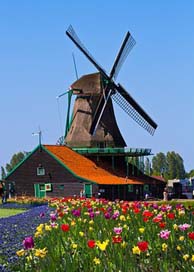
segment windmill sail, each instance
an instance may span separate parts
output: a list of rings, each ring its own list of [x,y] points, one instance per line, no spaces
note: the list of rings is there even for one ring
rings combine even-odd
[[[131,50],[135,44],[136,43],[134,39],[130,33],[128,31],[122,45],[118,54],[115,61],[110,73],[110,77],[112,80],[113,76],[115,80],[119,72],[121,67],[128,55]]]
[[[107,75],[105,71],[96,61],[87,49],[83,44],[77,35],[75,31],[71,25],[70,25],[67,31],[66,32],[67,35],[81,51],[92,63],[97,69],[99,71],[106,77],[107,77]]]
[[[112,96],[113,99],[126,113],[142,127],[148,131],[151,135],[153,135],[155,130],[157,127],[157,125],[151,118],[142,108],[130,95],[119,83],[117,87],[116,85],[117,92],[115,92]]]

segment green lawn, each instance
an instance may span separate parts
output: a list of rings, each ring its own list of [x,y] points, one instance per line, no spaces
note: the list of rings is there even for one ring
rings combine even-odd
[[[8,217],[13,215],[17,215],[16,214],[24,212],[26,210],[18,209],[8,209],[2,208],[4,209],[0,209],[0,218],[4,217]]]

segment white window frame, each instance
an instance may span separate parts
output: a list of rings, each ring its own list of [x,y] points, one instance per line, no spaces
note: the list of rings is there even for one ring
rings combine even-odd
[[[37,167],[37,176],[44,176],[45,174],[45,168],[41,166],[42,167]]]

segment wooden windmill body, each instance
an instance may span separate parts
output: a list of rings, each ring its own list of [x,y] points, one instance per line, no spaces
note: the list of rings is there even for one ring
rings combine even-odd
[[[100,73],[92,74],[86,75],[82,77],[74,83],[72,84],[71,88],[77,90],[82,90],[81,94],[77,95],[74,105],[73,111],[73,115],[70,128],[65,139],[66,145],[73,147],[122,147],[127,146],[121,134],[116,121],[113,106],[112,100],[109,99],[100,121],[94,135],[90,131],[95,111],[99,103],[100,98],[103,92],[103,85]]]

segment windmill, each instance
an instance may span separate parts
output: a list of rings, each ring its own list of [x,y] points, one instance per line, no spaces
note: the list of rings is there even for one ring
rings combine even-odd
[[[138,103],[135,100],[124,88],[121,84],[117,84],[115,81],[120,69],[128,54],[135,44],[135,40],[129,32],[127,32],[109,75],[105,71],[95,60],[80,40],[71,25],[70,25],[66,32],[67,35],[87,58],[96,68],[99,71],[96,73],[85,75],[80,78],[73,83],[69,91],[69,97],[73,94],[77,95],[74,105],[73,113],[71,120],[69,115],[70,105],[70,100],[69,98],[65,138],[65,144],[71,147],[125,147],[126,145],[117,124],[115,117],[113,106],[112,99],[135,121],[152,135],[153,135],[157,125]]]

